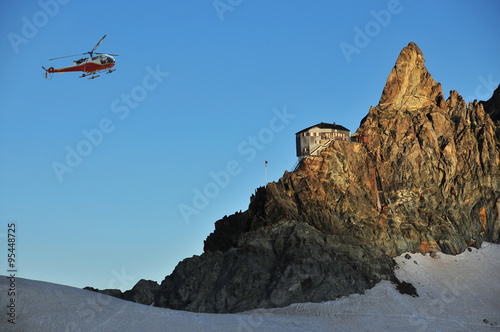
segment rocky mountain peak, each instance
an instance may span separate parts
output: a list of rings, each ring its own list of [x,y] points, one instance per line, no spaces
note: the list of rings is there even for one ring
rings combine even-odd
[[[184,259],[160,285],[143,281],[130,291],[117,295],[125,299],[176,309],[203,312],[237,312],[257,308],[286,306],[292,303],[328,301],[349,294],[362,292],[383,279],[394,280],[393,257],[408,251],[434,254],[438,251],[450,254],[462,253],[469,246],[480,246],[483,241],[500,242],[500,126],[491,120],[499,105],[498,92],[487,102],[466,103],[457,91],[451,91],[448,100],[444,101],[441,85],[433,80],[425,67],[422,52],[413,42],[401,51],[390,74],[378,106],[371,108],[357,132],[367,138],[365,143],[332,140],[320,153],[303,159],[295,172],[285,172],[281,179],[258,189],[251,198],[248,210],[222,218],[215,223],[215,230],[205,239],[203,255]],[[106,291],[116,296],[116,291]]]
[[[425,61],[421,50],[415,43],[411,42],[401,52],[398,57],[396,63],[391,72],[384,88],[379,104],[383,108],[387,108],[412,110],[428,106],[435,105],[444,109],[444,100],[441,85],[435,81],[427,70],[424,64]]]

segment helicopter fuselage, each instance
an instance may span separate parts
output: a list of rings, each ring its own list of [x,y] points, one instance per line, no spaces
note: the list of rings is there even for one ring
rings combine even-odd
[[[111,56],[107,54],[101,54],[99,55],[81,59],[74,62],[74,66],[65,67],[61,68],[56,68],[50,67],[47,71],[48,73],[67,72],[77,72],[79,71],[87,73],[94,73],[111,68],[115,65],[115,59]]]

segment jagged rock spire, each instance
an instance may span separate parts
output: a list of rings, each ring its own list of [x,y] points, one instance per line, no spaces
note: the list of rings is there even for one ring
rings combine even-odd
[[[410,42],[401,52],[397,59],[396,63],[391,72],[384,88],[379,104],[383,108],[404,109],[411,110],[433,105],[444,108],[444,100],[441,85],[435,81],[426,69],[422,52],[415,43]]]

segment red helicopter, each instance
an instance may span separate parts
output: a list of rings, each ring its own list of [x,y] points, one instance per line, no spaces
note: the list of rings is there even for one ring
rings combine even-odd
[[[117,69],[111,69],[115,64],[115,60],[112,56],[118,56],[118,54],[96,53],[94,57],[94,52],[106,36],[105,34],[91,51],[80,54],[49,59],[49,61],[63,58],[72,57],[85,54],[89,54],[89,58],[82,58],[72,62],[75,64],[72,66],[61,68],[50,67],[49,70],[42,66],[45,71],[44,76],[47,79],[52,79],[53,73],[76,72],[80,71],[84,73],[78,78],[82,78],[91,75],[88,79],[94,79],[100,76],[95,74],[106,72],[106,74],[111,73]]]

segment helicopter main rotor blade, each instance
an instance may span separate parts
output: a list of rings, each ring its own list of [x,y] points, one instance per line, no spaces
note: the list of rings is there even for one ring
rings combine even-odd
[[[90,53],[93,53],[95,50],[100,44],[106,36],[105,34],[101,39],[96,45]]]
[[[105,53],[101,53],[97,52],[94,54],[102,54],[114,56],[120,56],[117,54]]]
[[[79,54],[66,56],[49,59],[49,61],[59,59],[71,57],[83,55],[88,54],[90,54],[91,57],[92,55],[95,50],[101,43],[106,36],[105,34],[101,39],[95,46],[92,50],[92,51]],[[109,54],[111,55],[118,56],[117,54]],[[98,54],[107,54],[105,53],[95,53]]]
[[[49,61],[59,59],[71,57],[77,56],[81,55],[88,54],[88,53],[89,52],[85,53],[73,55],[66,56],[60,57],[49,59]]]

